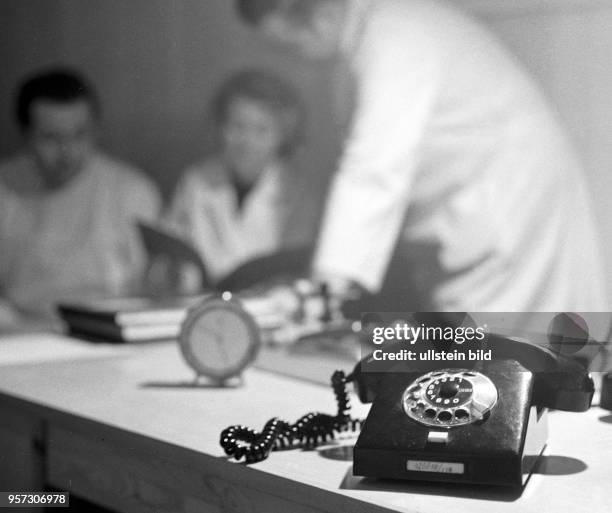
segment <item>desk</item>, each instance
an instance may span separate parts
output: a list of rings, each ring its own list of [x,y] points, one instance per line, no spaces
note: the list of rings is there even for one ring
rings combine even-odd
[[[256,369],[247,370],[244,387],[232,389],[196,388],[189,385],[193,375],[181,360],[175,344],[165,343],[123,348],[73,360],[0,366],[0,489],[41,489],[45,484],[62,489],[118,511],[199,512],[392,512],[533,512],[588,511],[592,513],[612,510],[612,459],[608,455],[612,454],[612,415],[595,407],[585,414],[552,413],[547,458],[522,495],[506,490],[368,480],[351,476],[350,441],[312,451],[293,450],[274,453],[267,461],[249,467],[226,460],[218,444],[219,431],[231,424],[240,423],[258,427],[275,414],[294,420],[311,409],[334,412],[334,396],[327,387]],[[353,399],[355,414],[364,416],[368,409]]]

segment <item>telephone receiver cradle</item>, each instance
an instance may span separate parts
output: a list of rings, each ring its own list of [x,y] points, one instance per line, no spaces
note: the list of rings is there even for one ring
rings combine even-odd
[[[381,368],[372,356],[364,358],[355,368],[352,375],[357,394],[362,402],[373,403],[355,446],[353,473],[357,476],[521,487],[526,483],[547,443],[547,408],[578,412],[586,411],[590,406],[594,391],[593,380],[583,366],[547,348],[495,335],[488,335],[486,342],[493,355],[492,361],[479,362],[472,369],[463,362],[446,361],[442,369],[439,362],[396,362]],[[398,349],[391,344],[386,351]]]

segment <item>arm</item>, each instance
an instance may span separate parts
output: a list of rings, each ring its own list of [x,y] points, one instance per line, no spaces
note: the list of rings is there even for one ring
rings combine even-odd
[[[161,223],[164,228],[182,237],[189,239],[192,231],[192,207],[191,203],[190,190],[193,186],[190,181],[186,172],[179,180],[175,188],[170,202],[162,216]]]
[[[358,103],[351,135],[348,140],[338,173],[333,183],[314,261],[314,273],[323,277],[338,277],[354,281],[372,292],[377,291],[380,287],[404,220],[418,158],[418,148],[427,124],[434,100],[438,78],[438,58],[432,54],[431,46],[425,43],[406,46],[406,41],[391,36],[381,47],[378,40],[365,42],[357,71]]]
[[[6,279],[8,271],[6,244],[7,246],[7,238],[4,224],[9,217],[11,198],[0,182],[0,333],[7,330],[11,329],[19,323],[19,316],[12,306],[3,296],[3,289],[6,285]]]
[[[147,270],[147,255],[141,239],[140,233],[137,227],[137,222],[143,222],[147,224],[156,224],[159,217],[161,202],[159,194],[152,182],[143,175],[132,173],[127,176],[121,189],[123,194],[122,200],[119,207],[123,211],[120,228],[122,232],[121,238],[123,247],[125,251],[130,278],[124,285],[125,289],[123,293],[132,294],[141,292],[143,287],[142,281]]]
[[[195,185],[184,174],[175,188],[170,204],[162,216],[159,224],[162,232],[166,232],[183,241],[192,254],[178,254],[170,248],[157,248],[158,254],[154,248],[150,248],[147,271],[145,278],[145,287],[149,294],[156,295],[181,294],[192,294],[199,293],[207,278],[203,265],[201,257],[196,256],[197,249],[192,243],[191,238],[193,209],[191,203],[190,192]]]

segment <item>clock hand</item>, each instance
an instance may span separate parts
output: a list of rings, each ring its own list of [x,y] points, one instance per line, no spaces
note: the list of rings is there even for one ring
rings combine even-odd
[[[218,348],[223,358],[226,362],[230,361],[229,355],[226,350],[224,340],[224,333],[218,330],[214,329],[210,327],[206,327],[205,330],[211,337],[214,342]]]
[[[216,343],[219,348],[220,352],[224,358],[226,362],[230,362],[229,354],[228,354],[224,343],[222,338],[218,336],[214,337]]]
[[[216,339],[222,339],[224,335],[224,332],[210,328],[208,328],[207,331]]]

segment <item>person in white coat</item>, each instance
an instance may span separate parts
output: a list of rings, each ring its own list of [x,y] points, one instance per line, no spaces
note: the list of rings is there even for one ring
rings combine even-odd
[[[283,247],[289,211],[289,187],[291,158],[299,143],[302,129],[302,111],[298,96],[290,85],[271,72],[258,70],[245,70],[234,74],[220,86],[212,102],[212,114],[216,135],[216,150],[213,155],[189,167],[179,181],[166,220],[167,225],[175,232],[194,245],[202,257],[212,281],[217,282],[243,263],[256,257],[274,253]]]
[[[395,248],[407,258],[397,260],[402,274],[412,276],[411,285],[403,290],[405,300],[414,293],[427,296],[421,308],[443,311],[600,311],[608,309],[597,233],[582,168],[553,111],[517,61],[481,26],[446,3],[433,0],[237,0],[238,13],[267,36],[287,44],[310,58],[336,58],[348,64],[355,82],[356,99],[351,128],[329,198],[313,265],[315,275],[328,279],[341,291],[353,282],[373,293],[381,290]]]
[[[17,118],[24,137],[24,148],[19,154],[0,163],[0,329],[20,329],[26,323],[51,321],[57,302],[104,296],[133,294],[141,287],[140,280],[145,270],[146,258],[135,224],[139,220],[153,221],[158,214],[160,201],[154,185],[136,169],[103,153],[96,144],[100,106],[93,88],[81,74],[71,69],[53,68],[27,77],[20,86],[16,103]]]

